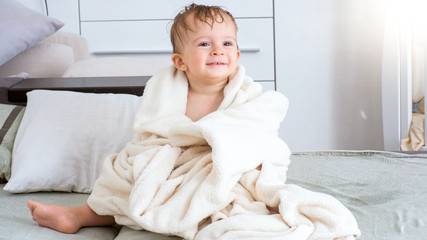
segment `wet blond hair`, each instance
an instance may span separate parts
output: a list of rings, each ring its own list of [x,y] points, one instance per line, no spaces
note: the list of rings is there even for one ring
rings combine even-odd
[[[197,21],[208,24],[212,29],[215,22],[219,23],[223,23],[228,18],[235,27],[237,33],[237,25],[234,18],[231,13],[218,6],[209,6],[196,4],[192,4],[187,6],[175,17],[170,32],[170,37],[173,49],[173,53],[179,53],[179,45],[183,43],[182,33],[185,33],[187,31],[195,31],[188,25],[187,19],[189,16],[193,16],[193,20],[197,23]]]

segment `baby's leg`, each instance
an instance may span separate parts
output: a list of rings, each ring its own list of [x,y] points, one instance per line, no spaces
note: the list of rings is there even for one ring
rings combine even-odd
[[[82,206],[76,207],[65,207],[54,205],[47,205],[36,202],[29,200],[27,203],[34,221],[36,221],[39,225],[51,228],[58,231],[65,233],[76,233],[81,227],[96,226],[105,226],[114,224],[114,218],[111,216],[101,216],[96,214],[87,204]]]

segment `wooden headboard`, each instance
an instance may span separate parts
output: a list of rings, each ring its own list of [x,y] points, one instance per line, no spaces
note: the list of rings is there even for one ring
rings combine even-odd
[[[8,88],[7,92],[8,94],[8,101],[11,103],[25,103],[27,99],[26,93],[32,90],[40,89],[51,90],[62,90],[93,93],[113,93],[130,94],[140,96],[142,95],[147,82],[152,76],[138,76],[136,77],[98,77],[76,78],[35,78],[23,79],[16,84]]]

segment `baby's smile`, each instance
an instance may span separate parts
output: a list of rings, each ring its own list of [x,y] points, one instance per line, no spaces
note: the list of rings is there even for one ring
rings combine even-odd
[[[226,63],[220,62],[213,62],[211,63],[206,64],[208,65],[228,65]]]

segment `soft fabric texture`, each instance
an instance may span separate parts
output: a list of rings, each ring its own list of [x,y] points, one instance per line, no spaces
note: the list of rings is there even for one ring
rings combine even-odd
[[[348,207],[354,215],[362,233],[360,239],[367,240],[404,240],[423,239],[427,234],[427,229],[425,225],[427,221],[427,209],[426,205],[427,191],[425,184],[427,180],[427,154],[406,154],[390,152],[355,151],[336,151],[334,152],[317,152],[295,153],[290,157],[291,161],[287,175],[287,182],[299,185],[313,191],[320,191],[334,196]],[[181,239],[130,229],[123,226],[116,238],[117,233],[112,234],[112,227],[93,227],[83,228],[76,234],[63,234],[51,229],[39,226],[32,220],[25,202],[30,199],[49,204],[59,204],[69,206],[79,206],[86,203],[87,194],[49,192],[45,193],[11,194],[1,190],[5,184],[0,184],[0,227],[1,239],[20,239],[43,240],[50,239],[73,240],[173,240]]]
[[[120,229],[118,226],[104,227],[96,227],[82,228],[75,234],[66,234],[44,227],[42,227],[32,220],[27,204],[27,200],[32,200],[42,202],[46,204],[59,204],[63,206],[79,206],[85,204],[87,199],[87,194],[57,192],[41,192],[24,194],[12,194],[2,190],[5,184],[0,184],[0,201],[1,205],[0,210],[0,239],[5,240],[114,240]]]
[[[123,225],[118,235],[115,239],[116,240],[182,240],[182,238],[174,236],[168,236],[142,230],[134,230],[129,228]]]
[[[288,103],[284,96],[273,91],[262,94],[261,86],[245,75],[245,69],[239,65],[239,70],[224,90],[224,98],[218,110],[195,122],[185,116],[188,86],[185,74],[171,67],[156,75],[147,84],[134,126],[136,133],[135,138],[119,153],[111,156],[105,161],[102,174],[98,180],[88,201],[91,208],[100,215],[113,215],[117,223],[136,229],[144,229],[169,235],[175,235],[189,239],[353,239],[360,234],[356,221],[348,209],[331,196],[306,190],[297,186],[285,184],[290,152],[286,145],[278,136],[277,131],[285,115]]]
[[[332,194],[345,204],[353,213],[358,222],[362,233],[360,239],[367,240],[395,240],[424,239],[427,234],[427,209],[426,205],[427,191],[425,184],[427,180],[427,154],[409,154],[390,152],[356,151],[337,151],[333,152],[316,152],[294,153],[291,159],[288,174],[288,181],[311,190],[322,191],[327,194]]]
[[[74,62],[74,57],[72,48],[62,44],[40,43],[27,50],[22,52],[12,59],[4,64],[0,68],[0,77],[3,77],[24,71],[28,73],[31,78],[35,78],[42,77],[47,78],[60,77]]]
[[[0,0],[0,31],[1,35],[0,40],[0,66],[7,62],[21,52],[35,45],[61,28],[64,24],[60,21],[43,15],[26,7],[20,3],[13,0]]]
[[[22,52],[6,63],[0,66],[0,77],[4,77],[16,74],[22,72],[26,72],[32,78],[61,77],[64,73],[74,62],[83,60],[88,58],[88,47],[86,39],[79,35],[74,33],[58,31],[53,34],[34,46]]]
[[[4,188],[7,192],[61,191],[90,192],[96,179],[99,175],[104,157],[120,150],[133,137],[132,126],[139,101],[139,97],[133,95],[119,94],[98,94],[61,91],[35,90],[27,94],[28,98],[27,107],[17,134],[13,151],[12,172],[10,180]]]
[[[404,151],[418,151],[422,149],[425,145],[424,132],[425,134],[425,117],[424,113],[412,113],[412,117],[409,131],[408,138],[402,139],[401,142],[401,149]]]
[[[2,104],[0,104],[0,127],[1,125],[0,134],[0,182],[9,180],[10,174],[12,155],[13,146],[16,134],[20,124],[25,108],[21,106]]]
[[[88,44],[86,39],[80,35],[75,33],[68,32],[62,31],[58,31],[45,39],[40,43],[47,43],[60,44],[68,46],[73,49],[73,57],[75,62],[81,61],[87,59],[89,56]]]

